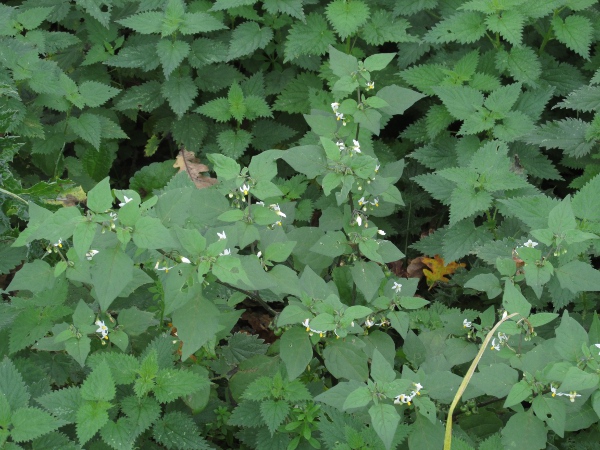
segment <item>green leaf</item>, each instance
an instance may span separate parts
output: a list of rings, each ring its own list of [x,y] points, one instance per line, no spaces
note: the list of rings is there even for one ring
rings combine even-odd
[[[452,226],[456,224],[460,221],[477,213],[480,213],[489,209],[492,203],[493,197],[487,192],[482,190],[478,191],[471,187],[466,187],[460,186],[453,190],[451,195],[450,218],[450,225]]]
[[[590,373],[584,371],[576,367],[570,367],[567,372],[559,388],[560,392],[580,391],[597,387],[600,377],[598,374]]]
[[[579,111],[590,112],[600,110],[600,87],[596,86],[584,86],[572,92],[562,101],[556,105],[557,107],[566,108]]]
[[[331,342],[323,351],[323,356],[325,361],[325,365],[328,370],[334,377],[358,381],[366,381],[368,377],[367,357],[364,352],[349,342],[340,340]]]
[[[138,398],[135,396],[124,397],[121,403],[121,409],[124,414],[134,422],[136,429],[136,434],[143,432],[153,423],[159,418],[161,411],[161,407],[155,399],[151,397]]]
[[[362,408],[369,404],[372,400],[372,394],[366,386],[362,386],[357,388],[349,394],[346,398],[343,404],[343,410],[353,409],[358,408]]]
[[[4,358],[0,364],[0,392],[6,399],[11,410],[14,411],[28,406],[30,395],[20,373],[16,368],[13,362],[9,358]]]
[[[586,133],[589,127],[588,123],[576,118],[569,118],[558,121],[548,122],[542,125],[536,130],[523,138],[526,143],[541,146],[548,148],[559,148],[564,150],[567,155],[573,156],[578,158],[588,154],[593,147],[594,142],[588,142],[586,138]]]
[[[99,228],[98,224],[86,221],[85,222],[81,222],[76,225],[73,235],[73,245],[79,259],[83,261],[86,257],[86,253],[90,250],[90,247]],[[88,203],[89,201],[89,193],[88,195]]]
[[[537,87],[537,82],[542,72],[542,68],[537,53],[529,47],[524,46],[522,47],[514,47],[508,52],[502,50],[497,53],[496,58],[496,68],[501,71],[507,70],[512,77],[517,81],[533,87]]]
[[[576,216],[581,219],[591,221],[600,221],[600,198],[597,194],[600,188],[600,175],[596,175],[595,177],[575,193],[571,202],[573,210]]]
[[[168,102],[171,108],[179,118],[192,106],[194,98],[197,97],[198,89],[189,75],[181,75],[177,73],[172,75],[171,77],[162,84],[161,92]]]
[[[505,408],[520,404],[523,401],[527,399],[532,395],[532,391],[530,386],[525,380],[521,380],[512,387],[508,394],[503,406]]]
[[[161,86],[159,82],[154,80],[150,80],[140,85],[131,87],[125,91],[123,95],[120,96],[114,108],[119,111],[123,111],[131,109],[140,109],[141,111],[150,112],[159,107],[164,101],[161,91]]]
[[[290,408],[287,402],[282,400],[274,400],[268,399],[260,403],[260,412],[272,436],[276,430],[283,422],[287,416],[290,410]]]
[[[396,378],[396,374],[392,366],[383,356],[376,348],[373,352],[371,364],[371,377],[375,382],[380,383],[390,383]]]
[[[111,407],[111,403],[101,402],[95,402],[87,401],[80,406],[77,412],[76,430],[78,439],[82,445],[89,441],[109,420],[108,414],[107,410]]]
[[[261,28],[259,24],[252,21],[247,21],[237,26],[232,32],[229,47],[228,60],[233,60],[252,53],[259,49],[263,48],[273,39],[273,33],[272,29],[266,26]]]
[[[133,278],[133,260],[119,248],[113,248],[104,250],[95,255],[93,260],[94,266],[91,276],[94,287],[95,295],[98,301],[102,311],[106,311],[115,298],[123,291]]]
[[[168,229],[163,225],[159,219],[153,217],[143,216],[136,222],[134,231],[132,236],[135,244],[140,248],[149,249],[153,249],[173,247],[176,245],[171,236]]]
[[[503,306],[510,314],[515,313],[519,313],[520,318],[528,318],[531,309],[531,305],[525,298],[513,283],[508,279],[505,284],[505,288],[502,303]]]
[[[379,265],[374,262],[357,261],[351,268],[352,277],[358,289],[364,296],[367,301],[372,300],[379,288],[380,283],[385,277]]]
[[[302,327],[293,327],[286,330],[280,339],[280,356],[286,367],[289,380],[293,380],[299,376],[305,371],[313,357],[313,349],[307,332]]]
[[[363,110],[358,110],[353,116],[356,123],[361,125],[376,135],[380,135],[379,134],[381,127],[381,119],[382,115],[376,110],[372,109],[367,109]]]
[[[117,23],[134,30],[141,34],[146,34],[159,33],[162,27],[163,15],[161,12],[145,12],[131,16],[125,19],[118,20]]]
[[[432,88],[435,93],[442,101],[451,115],[457,119],[464,120],[468,119],[471,115],[476,114],[483,104],[484,98],[482,93],[474,89],[467,86],[440,86]]]
[[[153,428],[153,435],[154,439],[168,448],[205,450],[209,450],[210,446],[200,435],[198,428],[190,416],[178,411],[166,413],[163,417],[156,422]]]
[[[231,119],[232,117],[230,110],[230,106],[228,100],[224,98],[217,98],[206,103],[195,110],[195,111],[200,113],[219,122],[225,122]]]
[[[469,44],[475,42],[484,36],[486,30],[482,15],[477,12],[459,12],[449,17],[444,19],[433,27],[425,36],[425,41],[431,43],[443,43],[456,42],[464,44]]]
[[[380,404],[372,405],[369,409],[369,415],[371,418],[371,422],[374,429],[383,442],[387,450],[391,449],[394,436],[400,420],[400,416],[394,407],[388,404],[378,403]]]
[[[584,291],[600,291],[600,271],[596,270],[588,263],[581,261],[575,260],[563,265],[555,268],[555,272],[562,288],[570,291],[575,294]]]
[[[338,50],[334,46],[329,46],[329,66],[332,72],[339,77],[347,76],[351,75],[358,70],[358,59],[351,55],[345,53]]]
[[[122,90],[105,85],[105,84],[93,81],[86,81],[80,84],[79,89],[83,99],[87,106],[94,108],[102,105],[118,94]]]
[[[83,113],[78,118],[74,117],[70,117],[68,120],[68,124],[71,130],[78,136],[85,141],[90,143],[97,150],[99,150],[100,145],[102,124],[99,117],[90,113]]]
[[[576,362],[581,354],[581,350],[582,344],[587,346],[589,343],[589,338],[584,328],[565,311],[562,316],[561,323],[556,329],[556,340],[554,346],[558,354],[567,361]]]
[[[320,91],[323,87],[323,82],[314,74],[303,72],[296,76],[293,80],[286,84],[281,93],[278,97],[273,107],[274,110],[292,113],[308,113],[311,107],[309,96],[310,89],[315,89]]]
[[[52,269],[47,262],[37,259],[30,263],[25,263],[21,269],[16,273],[13,279],[6,289],[9,291],[28,290],[32,292],[40,292],[53,287],[55,281]]]
[[[505,364],[500,363],[496,363],[488,366],[482,367],[479,371],[474,374],[471,380],[472,385],[484,392],[485,394],[500,398],[506,396],[517,382],[518,376],[518,372],[514,369]]]
[[[118,318],[119,327],[129,335],[132,336],[136,336],[143,333],[151,326],[157,323],[154,317],[154,312],[140,311],[136,306],[119,311]]]
[[[525,17],[519,12],[515,10],[508,10],[506,11],[496,12],[496,14],[488,15],[485,20],[488,30],[501,35],[509,43],[517,47],[521,45],[523,28],[525,21]]]
[[[171,73],[180,65],[190,52],[190,45],[184,41],[176,40],[172,40],[168,38],[164,38],[157,43],[156,50],[162,66],[163,66],[163,72],[166,79],[168,79]]]
[[[189,395],[200,389],[202,385],[208,382],[198,374],[187,370],[163,369],[158,372],[155,381],[155,385],[152,390],[157,401],[161,403],[169,403],[181,397]]]
[[[30,9],[22,10],[16,16],[16,20],[27,30],[33,30],[37,28],[52,13],[53,9],[52,7],[35,7]]]
[[[37,408],[28,407],[19,409],[13,412],[11,420],[12,424],[11,437],[16,442],[21,442],[34,439],[57,429],[63,424],[60,421],[49,414]]]
[[[263,3],[263,8],[272,14],[276,14],[278,12],[283,13],[304,21],[305,19],[302,2],[302,0],[264,0]]]
[[[91,339],[86,336],[81,336],[80,338],[74,337],[65,342],[65,349],[67,352],[82,368],[85,367],[86,360],[91,350]]]
[[[502,446],[507,449],[527,448],[533,450],[540,450],[546,448],[547,432],[546,428],[543,422],[532,414],[523,412],[518,412],[511,417],[501,432],[502,436]]]
[[[104,361],[96,366],[92,372],[84,381],[81,387],[81,396],[84,400],[99,401],[110,401],[115,397],[116,393],[115,384],[109,367],[107,363]]]
[[[329,46],[334,44],[336,41],[332,31],[330,31],[324,18],[318,13],[307,14],[305,23],[298,21],[293,24],[288,33],[285,45],[285,53],[284,63],[297,58],[302,55],[324,55],[328,50]]]
[[[500,286],[500,282],[494,274],[488,273],[479,274],[468,280],[464,285],[464,287],[486,292],[489,299],[497,297],[502,291]],[[514,270],[510,275],[514,274]]]
[[[76,387],[71,387],[53,391],[36,399],[36,401],[57,418],[68,423],[76,423],[76,414],[83,401],[80,394],[80,386]]]
[[[216,333],[222,330],[223,326],[219,322],[220,311],[210,302],[200,297],[191,299],[182,307],[173,312],[172,317],[174,326],[177,327],[179,337],[183,342],[181,358],[183,362],[207,342],[215,337]]]
[[[201,12],[195,12],[193,13],[185,13],[183,17],[183,21],[179,26],[178,30],[181,34],[186,35],[202,33],[206,33],[227,28],[222,22],[211,15]]]
[[[315,145],[303,145],[305,146],[294,147],[289,149],[280,157],[289,164],[295,170],[306,175],[310,179],[314,178],[326,172],[327,166],[327,162],[326,155],[321,146]]]
[[[552,26],[557,40],[565,45],[570,49],[584,58],[589,60],[589,52],[592,41],[593,28],[590,20],[586,17],[578,15],[570,15],[563,20],[559,15],[555,15],[552,20]]]
[[[357,32],[359,28],[366,22],[370,15],[369,7],[363,1],[359,0],[346,1],[344,0],[333,0],[326,8],[325,13],[328,20],[343,41],[349,36]]]
[[[246,131],[241,129],[239,130],[225,130],[219,133],[217,137],[217,142],[224,155],[236,159],[240,158],[244,154],[252,139],[252,135]]]
[[[417,42],[419,38],[411,36],[407,33],[407,29],[412,26],[407,20],[390,15],[388,11],[383,10],[377,10],[372,14],[370,19],[363,26],[361,32],[361,36],[369,45],[380,46],[387,42],[394,42],[398,43],[411,42]]]

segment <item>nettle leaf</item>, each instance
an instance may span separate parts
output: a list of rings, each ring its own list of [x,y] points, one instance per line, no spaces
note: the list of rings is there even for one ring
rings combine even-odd
[[[241,6],[254,5],[257,0],[216,0],[212,6],[211,11],[219,11],[237,7]]]
[[[350,1],[340,0],[333,0],[326,8],[325,13],[327,18],[342,40],[344,40],[349,36],[357,32],[359,28],[366,22],[370,15],[369,7],[361,0],[354,0]]]
[[[485,20],[488,29],[494,33],[498,33],[508,42],[514,46],[520,46],[522,41],[522,35],[525,18],[521,13],[515,10],[497,12],[496,14],[488,15]]]
[[[200,436],[200,432],[196,424],[190,416],[178,411],[167,413],[154,424],[153,431],[153,435],[154,439],[168,448],[206,450],[210,449],[209,444]]]
[[[12,427],[10,434],[12,438],[15,442],[21,442],[34,439],[57,429],[62,425],[61,421],[57,419],[48,413],[37,408],[29,407],[19,409],[13,412],[11,419]]]
[[[118,94],[122,90],[105,85],[105,84],[93,81],[85,81],[79,85],[79,91],[85,104],[90,107],[94,108],[102,105]]]
[[[134,86],[126,90],[123,95],[119,97],[114,108],[119,111],[134,110],[138,109],[146,112],[150,112],[162,105],[165,100],[161,92],[161,84],[157,81],[153,80],[144,83],[138,86]]]
[[[304,21],[305,17],[303,9],[302,0],[264,0],[263,3],[263,8],[272,14],[276,14],[278,12],[283,13]]]
[[[378,46],[388,42],[404,43],[405,42],[416,42],[420,41],[417,37],[409,35],[407,31],[412,25],[405,19],[395,17],[385,10],[377,10],[372,15],[369,21],[364,25],[360,34],[363,39],[370,45]]]
[[[485,211],[491,206],[493,198],[489,193],[483,190],[477,190],[471,186],[460,186],[453,190],[451,195],[450,218],[450,224],[451,226],[463,219],[471,216],[476,213]]]
[[[179,118],[192,106],[194,99],[198,93],[198,89],[189,75],[174,74],[174,75],[164,82],[161,89],[162,94],[167,100],[171,108]]]
[[[91,144],[97,150],[99,149],[100,145],[102,124],[98,115],[87,113],[83,113],[78,118],[74,117],[70,117],[68,120],[68,125],[73,132],[82,139]]]
[[[146,34],[159,33],[162,27],[163,13],[153,11],[151,12],[144,12],[129,17],[125,19],[117,20],[118,23],[135,31],[141,34]]]
[[[322,55],[326,53],[330,45],[335,44],[336,40],[332,31],[328,28],[326,20],[319,13],[312,13],[306,16],[306,23],[296,22],[290,29],[285,44],[285,56],[284,63],[295,59],[302,55]]]
[[[272,435],[285,419],[290,411],[290,408],[287,402],[282,400],[276,400],[268,399],[260,403],[260,412],[271,434]]]
[[[239,130],[223,130],[217,137],[217,142],[224,155],[237,159],[243,155],[250,144],[252,137],[250,133],[241,129]]]
[[[156,50],[162,66],[164,75],[168,80],[170,74],[175,70],[188,55],[190,51],[190,45],[184,41],[176,40],[167,39],[162,39],[157,43]]]
[[[228,60],[232,60],[253,53],[255,50],[264,48],[273,38],[273,32],[271,28],[266,26],[261,28],[259,24],[250,20],[249,22],[245,22],[236,27],[231,34],[231,38],[229,48]]]
[[[586,133],[590,125],[580,119],[572,118],[568,118],[558,121],[548,122],[540,126],[537,130],[522,138],[527,144],[537,145],[548,148],[557,148],[565,150],[565,153],[576,158],[579,158],[588,154],[596,143],[594,142],[588,142],[586,138]]]
[[[592,24],[588,18],[580,15],[570,15],[563,20],[559,15],[555,15],[552,20],[552,26],[557,40],[584,58],[589,60],[589,52],[592,41],[593,28]]]
[[[454,15],[443,20],[437,24],[425,35],[424,40],[431,43],[443,43],[456,42],[464,44],[469,44],[475,42],[485,35],[486,29],[482,15],[477,12],[459,12]]]
[[[574,110],[587,112],[600,111],[600,87],[596,86],[583,86],[583,87],[570,93],[564,100],[556,105],[555,107],[566,108]]]
[[[482,93],[474,89],[467,86],[440,86],[432,88],[433,92],[441,99],[451,115],[460,120],[465,120],[474,114],[478,112],[478,108],[482,106],[484,101],[484,97]]]
[[[178,32],[184,35],[203,33],[220,30],[228,28],[213,16],[202,12],[195,12],[193,13],[184,13],[183,20],[179,25]]]
[[[400,75],[405,82],[422,92],[428,95],[434,95],[433,87],[439,86],[446,77],[446,69],[444,65],[430,64],[414,66],[400,72]]]
[[[218,98],[208,102],[196,109],[196,111],[206,116],[219,122],[225,122],[231,119],[232,117],[230,110],[229,100],[225,98]]]
[[[501,50],[496,54],[496,68],[501,71],[507,71],[516,81],[521,82],[535,88],[538,80],[542,72],[542,67],[537,54],[533,49],[525,46],[521,47],[514,47],[508,52]]]

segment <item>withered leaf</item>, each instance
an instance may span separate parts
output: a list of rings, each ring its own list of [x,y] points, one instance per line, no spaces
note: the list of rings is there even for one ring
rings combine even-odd
[[[209,172],[209,168],[198,160],[193,152],[188,151],[182,148],[177,157],[173,167],[178,168],[180,172],[185,171],[196,186],[200,189],[211,186],[217,183],[218,180],[202,174],[203,172]]]

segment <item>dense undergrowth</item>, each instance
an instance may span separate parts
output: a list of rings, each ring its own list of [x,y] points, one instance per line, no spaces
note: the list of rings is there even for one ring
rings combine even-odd
[[[600,12],[594,0],[332,0],[198,0],[14,0],[0,4],[0,222],[0,446],[4,449],[353,449],[596,449],[600,431],[600,322],[598,318],[600,210],[600,54]]]

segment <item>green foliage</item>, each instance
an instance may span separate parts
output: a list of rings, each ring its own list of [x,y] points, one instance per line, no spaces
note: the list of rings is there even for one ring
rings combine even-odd
[[[451,448],[487,450],[505,448],[593,448],[599,412],[600,324],[598,317],[600,226],[598,143],[600,136],[597,3],[590,0],[548,1],[335,0],[324,2],[257,0],[28,1],[0,5],[0,268],[3,302],[0,306],[0,446],[4,448],[335,449],[450,448],[442,426],[456,423]],[[464,376],[469,380],[453,418],[448,412]],[[487,343],[473,373],[467,371],[487,336]],[[488,335],[502,313],[516,314]]]

